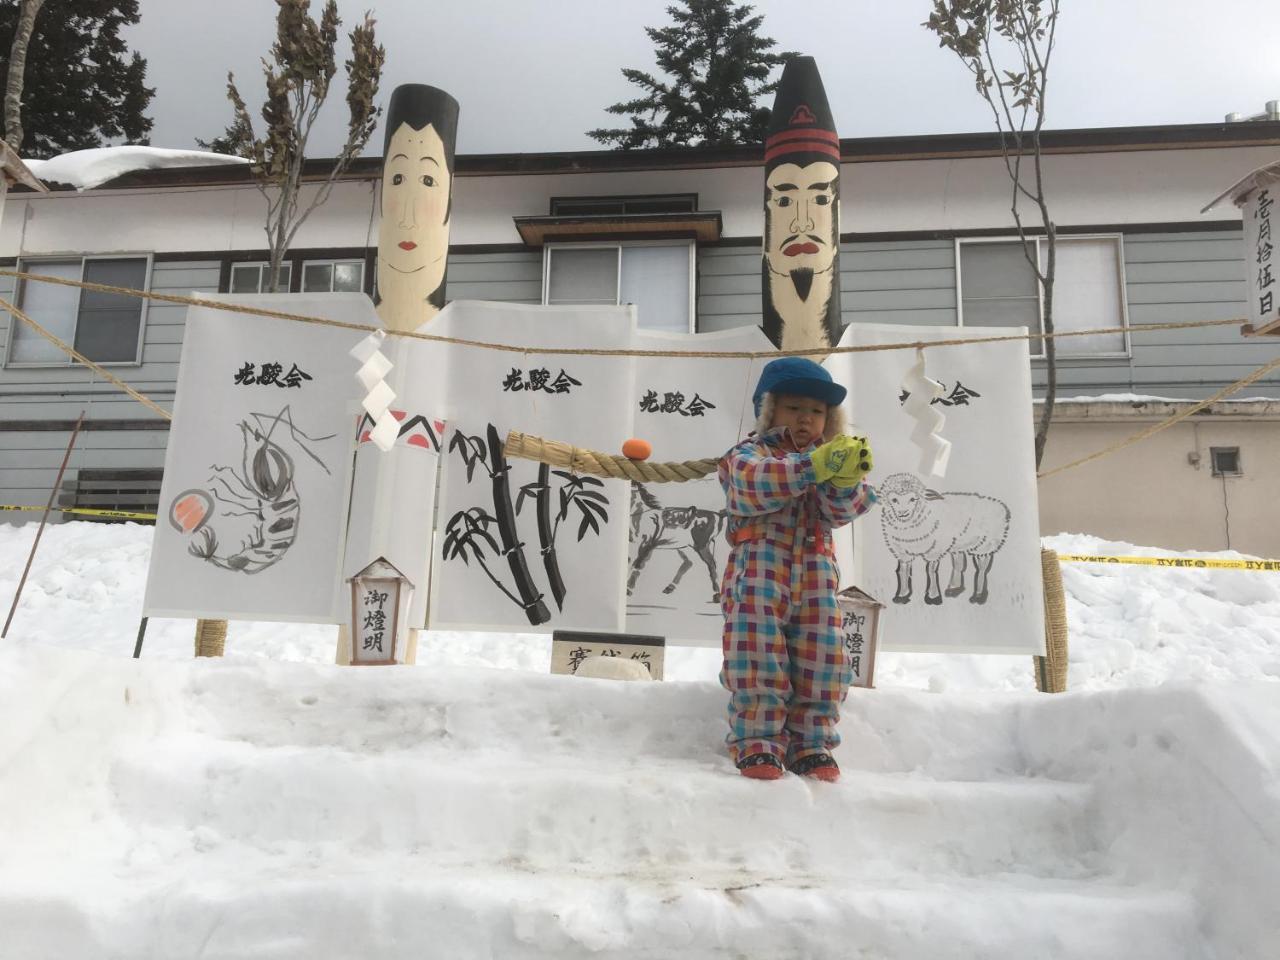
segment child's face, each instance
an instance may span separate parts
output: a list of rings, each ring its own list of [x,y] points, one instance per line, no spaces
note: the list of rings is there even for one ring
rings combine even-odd
[[[802,396],[781,395],[776,398],[772,424],[774,428],[784,426],[788,427],[796,444],[802,449],[815,440],[822,438],[827,416],[827,406],[822,401]]]

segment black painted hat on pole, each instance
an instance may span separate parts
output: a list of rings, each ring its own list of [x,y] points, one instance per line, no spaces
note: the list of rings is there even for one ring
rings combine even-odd
[[[384,126],[384,155],[394,133],[405,123],[415,130],[420,130],[431,124],[444,145],[447,166],[451,173],[454,167],[454,155],[459,113],[459,105],[455,98],[441,89],[422,84],[403,84],[394,89],[387,108]]]
[[[790,162],[802,166],[821,160],[840,165],[840,144],[833,117],[815,60],[810,55],[790,59],[785,66],[776,94],[765,144],[765,161],[766,171],[780,164]]]

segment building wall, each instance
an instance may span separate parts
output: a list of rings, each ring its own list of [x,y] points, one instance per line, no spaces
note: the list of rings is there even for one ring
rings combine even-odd
[[[1122,230],[1131,357],[1059,362],[1060,396],[1132,393],[1201,398],[1271,358],[1265,344],[1243,340],[1234,326],[1176,332],[1143,330],[1159,322],[1244,317],[1246,267],[1239,229],[1203,229],[1199,205],[1237,176],[1273,157],[1270,147],[1055,156],[1046,160],[1055,218],[1064,228]],[[725,241],[698,249],[696,295],[699,330],[710,331],[759,322],[761,171],[747,168],[458,178],[455,189],[448,297],[538,304],[542,286],[542,251],[519,249],[512,216],[547,214],[551,197],[696,191],[701,209],[722,211]],[[844,321],[949,326],[957,323],[955,236],[1008,228],[1008,192],[998,158],[845,163],[842,226],[854,236],[841,247],[841,295]],[[0,258],[90,253],[156,252],[152,288],[179,293],[217,291],[225,257],[263,248],[262,198],[252,186],[11,194],[0,230]],[[1166,545],[1168,499],[1145,495],[1169,478],[1204,505],[1222,500],[1222,481],[1188,465],[1181,433],[1176,431],[1045,484],[1041,494],[1044,531],[1079,529],[1110,537]],[[96,420],[154,421],[150,412],[81,368],[0,369],[0,427],[40,419],[61,429],[0,429],[0,503],[44,504],[68,436],[66,426],[83,408]],[[342,183],[301,229],[294,248],[366,248],[377,235],[376,191],[368,180]],[[113,371],[167,408],[172,401],[182,337],[183,307],[152,303],[148,309],[142,364]],[[1268,524],[1252,464],[1271,464],[1274,422],[1232,423],[1231,429],[1249,433],[1249,452],[1241,445],[1247,476],[1226,481],[1227,506],[1233,511],[1232,547],[1275,554],[1280,548],[1253,541]],[[84,466],[162,466],[166,430],[122,429],[82,433],[71,461],[71,477]],[[1048,465],[1094,450],[1133,425],[1058,423],[1051,438]],[[1226,545],[1225,520],[1208,507],[1178,527],[1188,537],[1168,546],[1211,549]],[[1249,393],[1280,396],[1280,376],[1273,375]],[[1042,392],[1045,364],[1033,360],[1033,380]],[[0,298],[13,296],[12,279],[0,277]],[[1117,497],[1115,477],[1137,478]],[[8,315],[0,316],[0,339],[7,336]],[[1200,433],[1228,425],[1199,422]]]
[[[1280,558],[1280,529],[1275,506],[1275,477],[1280,476],[1280,404],[1272,403],[1270,412],[1248,417],[1216,413],[1193,418],[1106,457],[1040,481],[1041,533],[1086,533],[1136,544],[1178,550],[1233,550],[1266,558]],[[1058,419],[1052,425],[1042,469],[1047,471],[1120,442],[1165,417],[1172,411],[1163,404],[1146,416],[1120,419]],[[1212,476],[1210,447],[1239,447],[1242,477]]]

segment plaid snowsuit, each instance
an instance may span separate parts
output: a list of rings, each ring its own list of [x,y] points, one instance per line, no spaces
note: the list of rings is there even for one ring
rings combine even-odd
[[[839,580],[830,531],[850,522],[876,502],[872,488],[863,482],[845,490],[815,480],[810,454],[816,443],[798,453],[785,426],[743,440],[720,460],[718,475],[727,498],[729,551],[720,596],[724,616],[722,685],[730,691],[728,747],[735,763],[755,753],[771,753],[786,765],[838,745],[837,721],[840,703],[845,696],[852,676],[839,631],[840,619],[836,599]]]

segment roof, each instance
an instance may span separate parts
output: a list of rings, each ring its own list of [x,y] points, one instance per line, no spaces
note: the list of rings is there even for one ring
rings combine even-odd
[[[455,164],[455,176],[545,175],[763,166],[762,144],[725,147],[484,154],[458,154]],[[1046,155],[1063,154],[1280,146],[1280,121],[1047,130],[1042,132],[1042,150]],[[849,163],[988,157],[1001,155],[1001,138],[997,132],[840,139],[842,162]],[[235,184],[249,182],[251,175],[247,165],[242,166],[141,170],[125,174],[102,186],[106,189],[158,186]],[[381,176],[381,156],[357,158],[342,179],[371,180]],[[304,178],[324,178],[332,167],[333,159],[311,159],[305,163]]]
[[[7,182],[19,184],[31,190],[39,192],[48,192],[48,188],[37,178],[33,174],[7,142],[0,140],[0,165]]]

